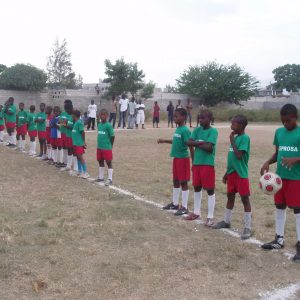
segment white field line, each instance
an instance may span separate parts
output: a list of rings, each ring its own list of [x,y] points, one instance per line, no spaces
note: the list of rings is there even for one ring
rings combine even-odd
[[[300,288],[300,284],[291,284],[288,286],[283,288],[277,289],[271,292],[269,292],[259,293],[259,297],[263,300],[288,300],[295,299],[296,293]]]

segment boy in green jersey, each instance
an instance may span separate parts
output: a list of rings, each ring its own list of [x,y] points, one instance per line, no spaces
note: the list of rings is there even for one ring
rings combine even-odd
[[[27,118],[28,128],[28,134],[30,138],[30,142],[29,153],[30,156],[36,156],[36,142],[35,140],[37,136],[37,129],[36,118],[35,109],[35,105],[31,105],[29,109],[30,111],[28,114]]]
[[[214,128],[211,127],[213,116],[212,112],[208,110],[202,110],[199,116],[200,127],[195,128],[187,145],[190,146],[195,147],[192,170],[194,191],[194,212],[188,215],[184,220],[193,220],[198,219],[201,215],[200,210],[201,212],[202,189],[206,190],[208,195],[208,213],[205,225],[211,227],[213,224],[215,201],[215,160],[216,145],[218,136],[218,131]]]
[[[16,136],[15,132],[16,124],[16,108],[14,104],[14,99],[13,97],[9,97],[9,98],[5,104],[4,111],[4,113],[5,123],[8,135],[8,142],[7,146],[13,148],[17,147],[16,146]]]
[[[16,117],[17,123],[16,121],[17,126],[16,130],[17,132],[16,139],[17,137],[17,143],[18,149],[24,153],[25,151],[25,137],[27,133],[27,126],[28,112],[24,110],[24,103],[22,102],[20,103],[19,104],[19,110]]]
[[[176,108],[174,116],[174,120],[177,126],[177,127],[172,140],[166,139],[159,139],[158,142],[159,144],[163,143],[172,144],[170,156],[173,157],[173,201],[165,206],[164,205],[163,209],[168,210],[177,210],[174,215],[179,216],[188,213],[188,199],[189,193],[188,186],[188,182],[190,179],[190,157],[187,142],[189,141],[191,133],[187,126],[184,125],[187,115],[186,109],[181,108]],[[179,206],[180,186],[182,190],[182,205],[180,208]],[[190,147],[191,155],[193,159],[193,149],[194,148]]]
[[[38,136],[40,147],[40,151],[39,158],[46,160],[47,147],[46,140],[46,122],[47,116],[45,112],[45,103],[41,103],[40,106],[40,111],[36,116],[36,120],[37,126]]]
[[[104,162],[106,162],[108,169],[108,179],[105,185],[108,186],[112,184],[113,173],[112,162],[113,157],[112,150],[114,142],[115,136],[114,130],[112,125],[108,121],[108,117],[109,115],[107,109],[102,109],[100,112],[100,121],[97,126],[98,127],[97,150],[97,160],[99,164],[99,176],[96,182],[104,182],[104,171],[105,169]]]
[[[230,145],[227,162],[227,170],[223,178],[223,183],[227,185],[227,205],[225,211],[224,220],[211,227],[217,229],[226,228],[230,228],[232,216],[232,211],[234,207],[236,193],[239,193],[244,207],[244,229],[240,239],[248,239],[251,235],[251,206],[249,197],[250,195],[250,186],[248,172],[248,164],[250,152],[250,137],[245,133],[245,129],[248,123],[247,118],[242,115],[238,115],[232,118],[231,123]]]
[[[286,207],[293,209],[295,215],[296,221],[297,242],[296,247],[296,254],[293,259],[296,262],[300,262],[300,128],[297,123],[298,115],[297,108],[291,104],[285,104],[282,108],[280,112],[283,127],[276,129],[274,140],[275,152],[272,156],[261,168],[261,175],[269,171],[269,165],[277,162],[277,169],[276,173],[282,178],[282,189],[275,194],[274,199],[276,210],[275,218],[276,224],[276,231],[275,240],[262,245],[262,248],[266,250],[280,249],[284,248],[284,233],[286,218]]]

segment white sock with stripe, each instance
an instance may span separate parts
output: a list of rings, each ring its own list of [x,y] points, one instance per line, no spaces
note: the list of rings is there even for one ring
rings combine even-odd
[[[284,237],[285,226],[286,218],[286,209],[278,209],[276,208],[275,216],[276,220],[276,234],[282,237]]]
[[[188,203],[189,191],[190,190],[185,190],[187,191],[182,191],[182,206],[185,208],[187,208]]]
[[[104,174],[105,168],[103,167],[99,167],[99,179],[104,180]]]
[[[174,205],[178,205],[179,204],[180,188],[173,188],[173,203]]]
[[[214,193],[213,195],[209,196],[208,197],[208,214],[207,218],[212,219],[214,218],[214,214],[215,204],[216,198]]]
[[[113,169],[108,169],[108,179],[112,181],[113,175]]]
[[[195,214],[200,216],[201,214],[201,205],[202,195],[202,191],[198,192],[194,192],[194,214]]]

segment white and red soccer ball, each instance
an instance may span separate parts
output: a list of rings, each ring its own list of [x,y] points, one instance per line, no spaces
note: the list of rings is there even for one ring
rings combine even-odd
[[[269,195],[273,195],[277,193],[282,187],[282,179],[278,175],[271,172],[268,172],[261,176],[261,177],[259,181],[259,186],[263,193]]]

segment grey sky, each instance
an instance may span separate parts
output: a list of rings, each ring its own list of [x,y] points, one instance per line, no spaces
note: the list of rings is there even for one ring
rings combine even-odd
[[[42,68],[46,67],[46,60],[56,36],[60,39],[66,38],[71,52],[74,71],[82,75],[85,82],[97,82],[98,78],[104,78],[104,58],[114,60],[123,56],[126,61],[137,62],[146,74],[146,80],[152,80],[162,87],[169,83],[173,84],[183,70],[190,64],[202,64],[212,60],[222,63],[238,63],[264,84],[272,80],[272,71],[276,66],[288,63],[300,63],[300,0],[294,0],[164,0],[154,0],[150,1],[140,0],[113,0],[101,1],[87,0],[83,1],[53,0],[49,1],[25,0],[1,1],[1,16],[0,20],[1,32],[0,62],[9,66],[16,63],[30,63]]]

